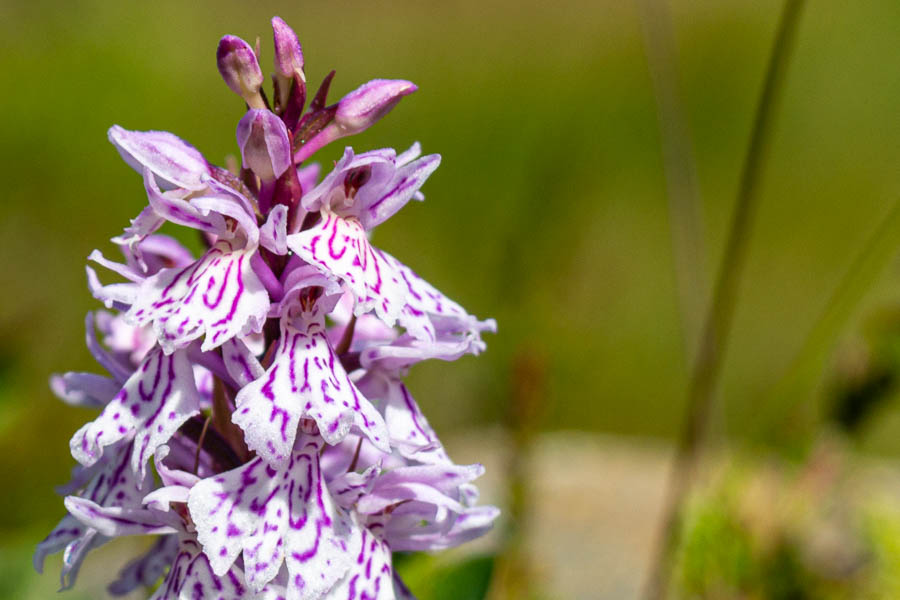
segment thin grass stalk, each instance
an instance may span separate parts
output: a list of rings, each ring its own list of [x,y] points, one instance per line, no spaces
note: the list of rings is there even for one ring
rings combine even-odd
[[[663,599],[667,593],[682,529],[684,509],[699,454],[698,450],[706,429],[726,348],[737,299],[737,290],[745,263],[749,239],[758,203],[758,189],[771,140],[773,115],[779,101],[803,6],[805,0],[786,0],[783,8],[754,118],[750,141],[742,170],[736,203],[726,245],[687,392],[686,413],[671,469],[663,511],[661,534],[657,553],[651,565],[645,597],[649,600]]]

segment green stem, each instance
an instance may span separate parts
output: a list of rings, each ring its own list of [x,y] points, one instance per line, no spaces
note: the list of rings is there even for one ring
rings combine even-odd
[[[721,368],[736,304],[738,286],[746,259],[748,242],[758,202],[758,188],[772,132],[772,116],[779,99],[804,0],[786,0],[783,9],[754,119],[750,141],[742,171],[736,204],[725,249],[687,392],[686,413],[682,431],[677,443],[665,500],[659,549],[651,568],[646,597],[652,600],[663,598],[666,594],[682,527],[684,506],[699,453],[698,448],[705,432]]]

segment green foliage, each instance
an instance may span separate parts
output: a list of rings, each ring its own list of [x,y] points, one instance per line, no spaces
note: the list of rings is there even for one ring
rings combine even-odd
[[[447,564],[434,556],[423,554],[408,555],[396,554],[394,559],[397,571],[413,593],[420,600],[482,600],[487,596],[496,557],[489,555],[471,557],[467,559]]]

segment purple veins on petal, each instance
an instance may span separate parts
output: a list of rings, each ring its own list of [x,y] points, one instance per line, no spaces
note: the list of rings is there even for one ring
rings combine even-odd
[[[325,487],[318,464],[321,441],[302,442],[284,466],[272,470],[259,458],[216,478],[200,481],[190,492],[188,506],[213,572],[221,575],[231,568],[236,558],[242,554],[247,586],[258,591],[274,579],[285,562],[291,580],[303,582],[302,590],[293,589],[297,598],[319,598],[344,574],[350,561],[349,544],[340,545],[342,540],[349,540],[351,530],[338,526],[347,522],[347,517],[341,517]]]
[[[133,438],[132,467],[135,472],[145,473],[147,459],[160,445],[165,444],[183,422],[199,412],[200,398],[195,385],[193,370],[184,353],[180,352],[166,356],[159,347],[149,352],[138,369],[125,383],[122,389],[95,420],[82,427],[73,437],[70,444],[73,457],[86,466],[92,465],[103,456],[104,448],[128,438]],[[166,419],[162,416],[174,412],[179,418]],[[132,398],[137,400],[130,404]]]
[[[323,219],[310,229],[288,236],[288,247],[304,260],[318,269],[324,274],[335,277],[344,282],[352,292],[356,300],[355,314],[360,315],[373,310],[386,325],[392,326],[400,314],[406,295],[405,289],[399,284],[399,277],[395,276],[391,265],[383,261],[379,253],[369,243],[365,231],[359,221],[353,218],[344,219],[330,212]]]
[[[232,420],[243,429],[248,446],[269,463],[279,465],[284,463],[294,446],[299,420],[303,417],[314,418],[326,442],[333,445],[343,439],[354,425],[379,447],[388,452],[387,430],[382,417],[350,380],[327,341],[322,317],[315,321],[306,323],[302,331],[289,323],[287,317],[282,319],[282,343],[265,375],[241,389],[236,398],[237,409]]]
[[[171,352],[206,333],[201,350],[209,351],[236,336],[260,331],[269,308],[269,297],[250,265],[250,255],[255,249],[235,249],[230,241],[220,241],[199,260],[187,267],[166,269],[148,279],[141,285],[138,298],[127,315],[139,324],[153,323],[158,339],[166,352]]]

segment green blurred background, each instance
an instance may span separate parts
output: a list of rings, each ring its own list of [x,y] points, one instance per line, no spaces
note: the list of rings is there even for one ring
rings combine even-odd
[[[499,436],[517,408],[513,375],[523,360],[542,374],[538,427],[541,434],[573,431],[624,436],[639,446],[673,438],[681,420],[688,365],[702,303],[685,315],[679,299],[659,123],[640,7],[636,2],[609,0],[555,3],[530,1],[212,3],[0,0],[0,168],[3,198],[0,210],[0,448],[0,597],[43,597],[55,588],[56,556],[41,579],[30,570],[30,550],[64,513],[52,486],[64,482],[72,465],[67,440],[90,414],[58,403],[46,387],[50,372],[95,369],[83,344],[83,313],[98,306],[85,289],[84,259],[95,246],[112,255],[109,241],[145,203],[140,177],[123,163],[105,137],[108,126],[173,131],[219,164],[236,151],[234,129],[243,107],[219,79],[213,55],[220,35],[262,36],[264,71],[271,61],[269,17],[277,13],[296,29],[304,46],[308,80],[315,83],[335,67],[334,99],[372,77],[407,78],[421,87],[378,125],[350,142],[359,150],[421,142],[425,151],[443,154],[442,165],[425,186],[426,204],[409,206],[377,231],[377,242],[480,317],[495,316],[500,327],[482,358],[416,366],[410,385],[438,432],[446,437]],[[890,213],[900,194],[900,2],[811,0],[803,19],[775,127],[713,422],[713,438],[744,448],[784,448],[788,454],[821,431],[839,358],[858,349],[873,315],[900,309],[900,278],[895,257],[900,240],[900,219]],[[710,281],[724,244],[755,105],[781,4],[773,0],[673,0],[669,3],[676,51],[674,66],[696,171],[701,220],[702,280]],[[900,454],[900,414],[894,398],[854,441],[853,451],[882,457]],[[325,165],[340,155],[340,142],[316,156]],[[603,480],[604,473],[584,472],[583,478]]]

